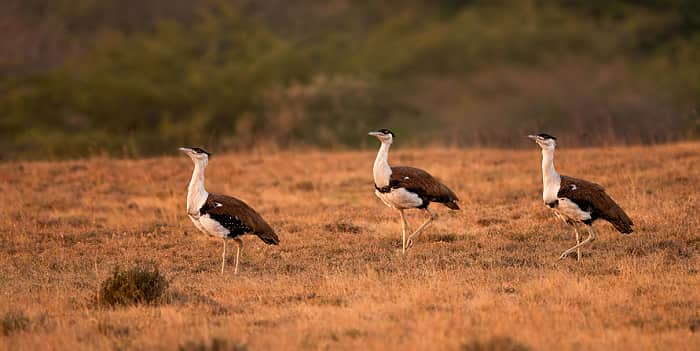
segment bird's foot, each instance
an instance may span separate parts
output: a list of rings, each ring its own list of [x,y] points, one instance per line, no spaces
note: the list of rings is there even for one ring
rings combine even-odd
[[[406,249],[407,249],[411,247],[412,247],[413,243],[412,239],[408,239],[406,245]]]
[[[568,249],[567,251],[563,252],[559,257],[559,260],[561,260],[565,258],[571,253]]]

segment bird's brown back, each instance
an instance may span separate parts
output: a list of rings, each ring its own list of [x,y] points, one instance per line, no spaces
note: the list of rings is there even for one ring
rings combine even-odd
[[[607,194],[601,185],[584,180],[566,176],[561,176],[561,182],[558,197],[564,197],[569,199],[578,205],[581,209],[592,212],[592,216],[604,219],[611,223],[616,229],[622,233],[631,233],[633,222],[620,206]]]
[[[271,226],[253,209],[243,201],[229,196],[216,194],[210,194],[204,206],[208,208],[207,212],[216,216],[237,216],[242,223],[249,228],[251,233],[257,236],[266,243],[275,245],[279,244],[279,238]],[[221,206],[217,205],[218,202]]]
[[[449,208],[457,210],[459,207],[456,202],[459,200],[456,194],[450,189],[427,172],[418,168],[403,166],[391,167],[392,171],[390,179],[390,186],[393,188],[405,188],[409,191],[416,193],[420,196],[426,198],[432,202],[442,203]]]

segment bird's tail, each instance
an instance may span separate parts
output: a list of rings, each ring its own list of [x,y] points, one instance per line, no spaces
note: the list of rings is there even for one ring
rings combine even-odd
[[[612,223],[616,230],[623,234],[629,234],[633,232],[633,227],[632,229],[633,224],[632,220],[623,212],[621,212],[622,216],[616,221],[612,222]]]
[[[453,200],[448,202],[446,202],[442,204],[449,208],[453,210],[460,210],[460,208],[456,201],[457,200]]]
[[[604,218],[613,225],[616,230],[623,234],[629,234],[633,232],[633,227],[634,223],[621,207],[619,207],[613,200],[614,207],[610,209]]]
[[[280,241],[277,235],[274,231],[267,231],[269,232],[260,233],[256,233],[259,238],[264,242],[269,245],[278,245]]]

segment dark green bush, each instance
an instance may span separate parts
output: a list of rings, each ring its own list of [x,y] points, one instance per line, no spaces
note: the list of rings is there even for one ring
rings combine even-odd
[[[122,306],[140,304],[158,304],[164,302],[165,294],[169,284],[166,278],[156,269],[151,270],[140,267],[134,267],[123,272],[118,268],[114,271],[111,277],[104,281],[101,285],[98,297],[97,298],[98,304],[105,306]]]
[[[571,144],[650,143],[700,137],[697,98],[700,87],[700,2],[693,0],[556,1],[552,0],[495,1],[478,0],[350,2],[345,6],[328,6],[324,0],[306,0],[295,4],[233,0],[130,0],[128,7],[118,0],[53,0],[7,0],[16,4],[0,14],[0,23],[27,23],[9,33],[34,33],[35,28],[49,28],[41,40],[16,40],[17,59],[5,62],[0,54],[0,158],[65,158],[94,155],[139,156],[169,153],[178,145],[202,145],[217,151],[265,146],[361,147],[375,144],[365,136],[368,129],[390,127],[402,138],[402,144],[524,146],[521,135],[546,130]],[[65,50],[32,63],[32,53],[43,52],[45,47]]]

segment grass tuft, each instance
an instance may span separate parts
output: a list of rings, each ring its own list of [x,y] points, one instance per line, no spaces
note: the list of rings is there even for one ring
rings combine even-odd
[[[230,345],[226,340],[215,338],[209,343],[204,341],[194,342],[189,342],[183,345],[178,348],[179,351],[247,351],[248,347],[246,345],[234,343]]]
[[[338,223],[327,224],[323,227],[326,231],[334,233],[346,233],[357,234],[361,232],[362,228],[358,226],[351,223],[345,222],[336,222]]]
[[[156,269],[151,270],[140,267],[134,267],[122,272],[118,267],[113,273],[111,277],[104,281],[101,285],[98,297],[97,298],[98,304],[105,306],[123,306],[141,304],[158,304],[163,302],[165,293],[169,284],[166,278]]]
[[[4,314],[2,321],[2,329],[3,335],[7,336],[16,332],[20,331],[24,331],[28,329],[30,325],[30,319],[25,315],[23,311],[16,310],[18,311],[9,311]]]
[[[515,341],[509,337],[495,337],[485,341],[477,340],[470,343],[464,344],[460,347],[460,351],[527,351],[530,349],[528,347],[522,344]]]
[[[455,242],[460,240],[460,237],[456,234],[450,233],[447,233],[443,234],[433,234],[428,236],[428,241],[433,242],[439,242],[450,243]]]

